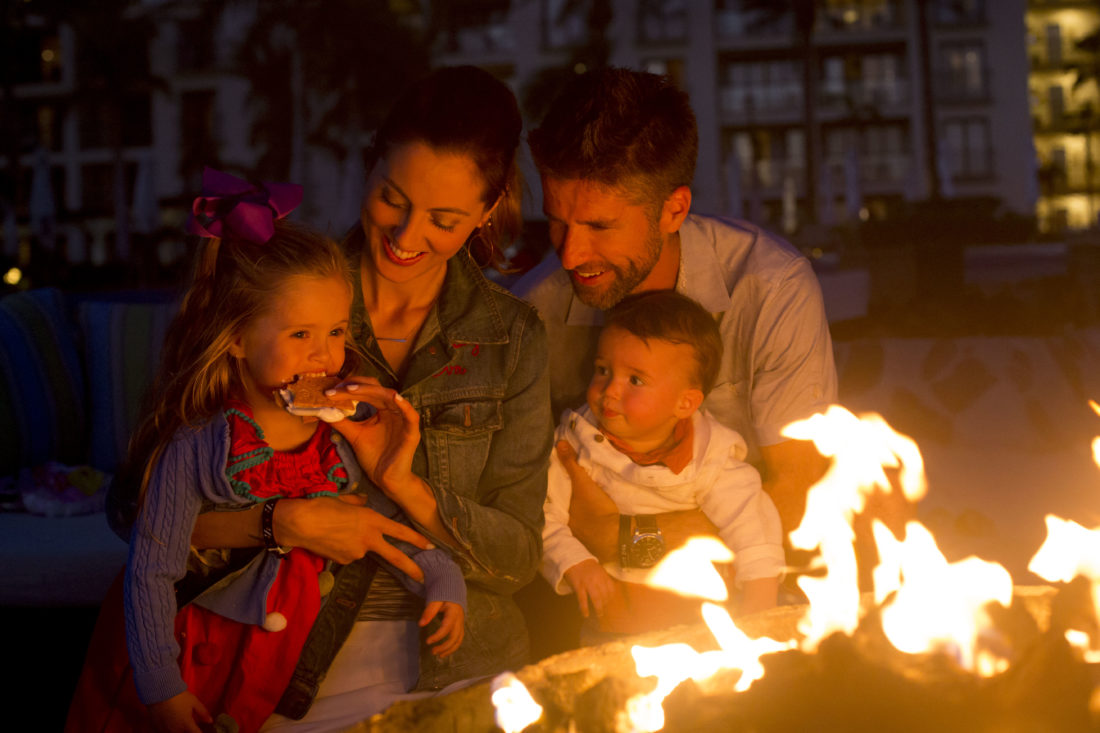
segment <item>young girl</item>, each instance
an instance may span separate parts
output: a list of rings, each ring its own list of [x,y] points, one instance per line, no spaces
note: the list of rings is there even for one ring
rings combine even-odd
[[[197,199],[195,210],[205,221],[192,220],[191,231],[210,236],[203,242],[196,274],[168,334],[155,390],[157,404],[141,423],[131,446],[131,468],[144,466],[139,514],[132,530],[125,580],[126,635],[137,695],[148,708],[155,730],[196,731],[215,716],[231,716],[241,731],[257,730],[274,709],[287,684],[332,579],[320,557],[302,548],[280,549],[271,522],[279,499],[333,496],[356,489],[361,473],[350,447],[327,424],[289,414],[273,397],[276,391],[301,374],[341,374],[345,366],[345,336],[351,302],[349,271],[340,249],[331,240],[279,219],[301,199],[301,187],[257,187],[209,170],[203,181],[228,194]],[[173,584],[185,575],[194,520],[201,511],[242,509],[262,502],[264,553],[210,588],[177,613]],[[441,550],[425,550],[413,556],[424,575],[426,602],[420,626],[439,616],[441,626],[428,640],[439,657],[456,651],[463,637],[465,586],[456,564]],[[371,496],[371,507],[392,517],[400,513],[383,495]],[[365,387],[361,398],[376,402],[378,393]]]

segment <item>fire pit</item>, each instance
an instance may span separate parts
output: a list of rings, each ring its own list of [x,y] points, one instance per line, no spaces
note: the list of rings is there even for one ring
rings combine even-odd
[[[819,451],[832,459],[830,471],[810,490],[805,518],[789,538],[796,548],[817,552],[820,572],[798,578],[808,605],[785,606],[733,622],[717,602],[700,602],[704,622],[561,655],[447,696],[399,704],[352,730],[386,732],[417,731],[566,733],[630,733],[646,731],[866,731],[1100,731],[1100,624],[1100,532],[1048,516],[1048,538],[1028,569],[1061,588],[1016,586],[1002,566],[972,557],[950,564],[940,552],[929,530],[912,521],[898,538],[877,521],[872,528],[879,561],[873,573],[873,593],[859,594],[852,525],[873,492],[901,490],[913,502],[924,493],[923,465],[915,444],[872,415],[859,419],[838,407],[787,428],[788,436],[814,440]],[[713,587],[697,583],[692,594],[722,602]],[[669,556],[691,552],[695,540]],[[660,565],[650,579],[659,584]],[[1100,464],[1100,441],[1094,449]]]

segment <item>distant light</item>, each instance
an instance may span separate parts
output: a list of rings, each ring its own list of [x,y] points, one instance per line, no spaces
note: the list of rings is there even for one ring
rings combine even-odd
[[[859,213],[859,217],[861,221],[865,222],[870,219],[870,212],[868,208],[864,206],[860,209]]]
[[[811,256],[815,259],[819,259],[823,256],[824,252],[822,248],[818,247],[814,247],[811,251]]]
[[[4,274],[3,279],[5,283],[12,286],[17,285],[22,280],[23,274],[21,270],[16,267],[12,267]]]
[[[852,9],[843,11],[843,18],[844,22],[850,25],[856,23],[859,19],[859,11]]]
[[[573,68],[574,72],[579,75],[586,73],[587,69],[586,65],[582,62],[577,62]]]
[[[51,49],[46,49],[42,51],[41,56],[42,60],[48,63],[53,62],[55,58],[55,52]]]

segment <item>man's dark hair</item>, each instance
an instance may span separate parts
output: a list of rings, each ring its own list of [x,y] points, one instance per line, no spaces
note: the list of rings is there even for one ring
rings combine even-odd
[[[628,296],[606,312],[604,328],[617,327],[646,342],[653,339],[692,346],[696,364],[693,377],[706,396],[715,385],[722,357],[723,345],[718,327],[712,315],[694,300],[673,290],[654,290]]]
[[[663,202],[677,187],[691,185],[698,151],[697,125],[687,94],[679,89],[665,76],[621,68],[607,68],[577,75],[555,101],[539,127],[528,134],[528,142],[540,174],[561,179],[587,179],[610,187],[623,189],[632,196],[651,203]]]

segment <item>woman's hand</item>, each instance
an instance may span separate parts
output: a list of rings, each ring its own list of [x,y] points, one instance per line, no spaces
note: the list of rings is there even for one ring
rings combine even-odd
[[[159,733],[202,733],[199,723],[209,725],[214,721],[203,703],[190,691],[185,691],[166,700],[148,705],[153,730]]]
[[[434,601],[427,604],[418,623],[420,627],[427,626],[436,615],[442,613],[439,628],[425,640],[432,649],[432,653],[441,659],[451,655],[458,650],[464,637],[464,620],[465,612],[459,604],[448,601]]]
[[[281,500],[273,518],[276,538],[281,544],[303,548],[341,564],[350,563],[373,551],[394,566],[419,582],[423,582],[423,572],[406,554],[388,542],[383,535],[406,541],[422,549],[430,549],[431,543],[413,529],[388,518],[365,506],[366,498],[358,495],[343,495],[335,498],[323,497],[306,500]]]
[[[330,395],[345,394],[354,399],[367,402],[376,410],[375,414],[363,421],[344,420],[334,424],[334,428],[349,441],[361,466],[369,478],[389,496],[400,503],[400,497],[412,487],[419,485],[419,478],[412,473],[411,467],[416,448],[420,440],[419,416],[415,409],[397,392],[380,386],[375,378],[351,377],[340,385],[326,392]]]

